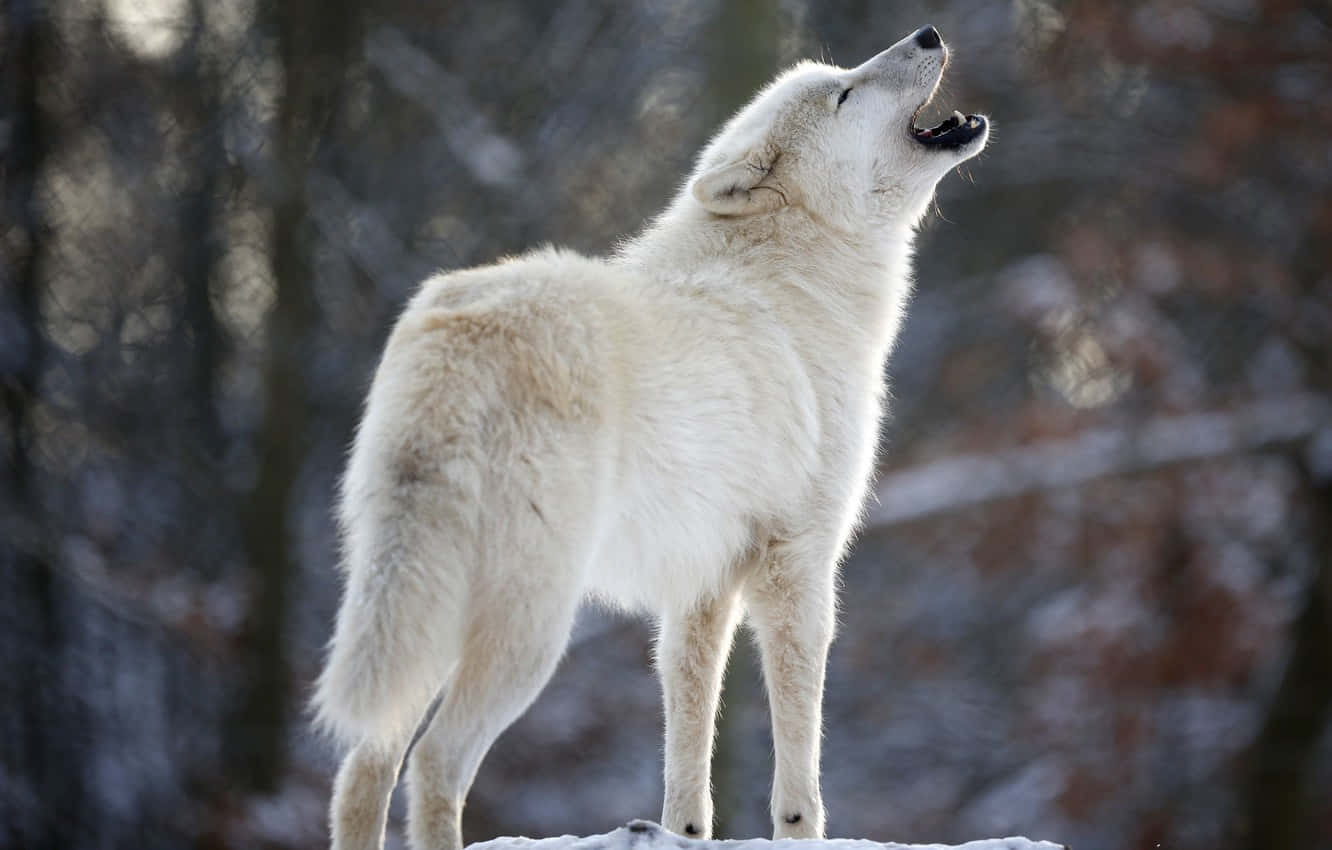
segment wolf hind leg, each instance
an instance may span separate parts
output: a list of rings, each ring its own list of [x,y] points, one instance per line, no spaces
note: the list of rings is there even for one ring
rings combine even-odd
[[[566,646],[581,593],[579,552],[546,534],[507,536],[509,555],[495,553],[492,557],[506,559],[507,566],[475,584],[468,604],[469,616],[458,667],[444,690],[437,712],[416,744],[408,763],[408,844],[414,850],[458,850],[462,849],[461,817],[464,800],[485,755],[497,737],[527,709],[551,677]]]
[[[330,818],[332,850],[378,850],[382,847],[389,803],[406,745],[387,747],[375,742],[365,741],[353,748],[344,758],[335,782]]]

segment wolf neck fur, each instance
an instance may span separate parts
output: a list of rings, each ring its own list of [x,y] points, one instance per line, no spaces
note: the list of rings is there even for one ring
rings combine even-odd
[[[879,362],[890,352],[911,287],[909,264],[914,230],[908,223],[853,233],[819,222],[801,208],[791,207],[747,219],[721,218],[691,206],[688,200],[681,197],[639,236],[618,248],[614,260],[664,286],[744,288],[776,305],[822,316],[840,337]],[[718,280],[715,268],[724,259],[733,276]],[[772,269],[782,269],[782,275],[774,280]],[[753,276],[744,274],[745,267],[755,269]],[[775,292],[777,287],[788,291],[784,297]],[[751,262],[735,262],[736,258],[751,258]]]

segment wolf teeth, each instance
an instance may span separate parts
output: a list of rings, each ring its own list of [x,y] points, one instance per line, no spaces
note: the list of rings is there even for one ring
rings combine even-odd
[[[959,111],[955,110],[952,115],[952,116],[957,122],[959,126],[966,124],[967,120],[965,116]]]

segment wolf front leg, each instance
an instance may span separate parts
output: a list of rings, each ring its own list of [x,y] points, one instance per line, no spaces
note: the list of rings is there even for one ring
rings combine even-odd
[[[710,777],[710,764],[714,739],[715,721],[724,670],[739,615],[739,595],[731,590],[714,599],[705,600],[686,613],[674,612],[663,615],[656,647],[658,672],[661,678],[665,708],[665,794],[662,825],[678,834],[703,839],[711,837],[713,810]]]
[[[776,761],[772,801],[774,838],[823,838],[825,817],[820,788],[821,707],[827,652],[833,636],[835,617],[834,583],[835,559],[823,551],[814,553],[789,543],[770,547],[767,561],[757,570],[747,586],[745,599],[761,652],[762,667],[770,705]]]

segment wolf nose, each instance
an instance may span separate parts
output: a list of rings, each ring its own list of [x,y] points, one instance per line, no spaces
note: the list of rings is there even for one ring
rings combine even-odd
[[[937,30],[932,26],[926,26],[919,30],[915,34],[915,41],[921,48],[928,49],[936,49],[940,47],[942,43],[941,38]]]

